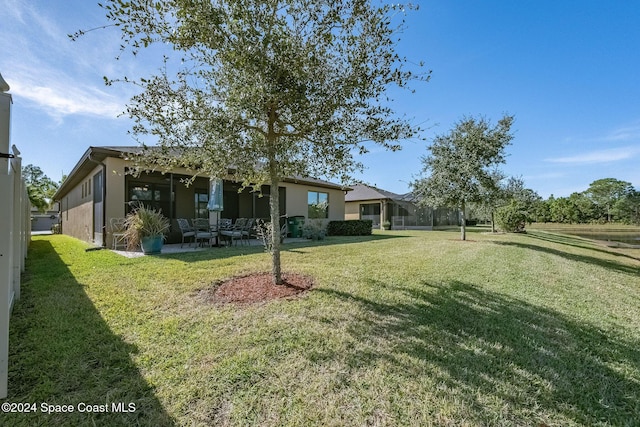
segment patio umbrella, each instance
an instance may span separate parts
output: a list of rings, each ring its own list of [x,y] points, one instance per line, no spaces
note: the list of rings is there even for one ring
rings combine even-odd
[[[214,179],[211,184],[211,192],[207,206],[208,210],[216,212],[216,225],[218,225],[220,221],[220,212],[224,209],[223,202],[223,183],[222,179]],[[217,240],[218,246],[219,244],[219,240]],[[219,237],[216,238],[219,239]]]
[[[221,179],[217,179],[211,183],[211,192],[208,203],[207,207],[209,211],[215,211],[219,212],[224,209],[223,200],[223,182]]]

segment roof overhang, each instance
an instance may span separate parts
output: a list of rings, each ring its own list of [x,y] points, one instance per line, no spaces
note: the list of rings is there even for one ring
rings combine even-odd
[[[128,154],[134,153],[140,149],[140,147],[114,147],[89,147],[72,170],[53,196],[53,200],[59,201],[68,193],[85,179],[98,165],[103,165],[106,158],[126,158]],[[283,182],[305,185],[309,185],[317,187],[351,192],[352,188],[333,183],[328,181],[307,177],[288,177],[283,179]]]

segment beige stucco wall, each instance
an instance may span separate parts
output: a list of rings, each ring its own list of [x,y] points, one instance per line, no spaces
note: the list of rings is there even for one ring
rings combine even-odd
[[[63,198],[61,207],[62,213],[61,217],[62,231],[63,233],[87,242],[94,242],[93,224],[93,182],[92,177],[101,171],[101,166],[97,166],[75,187]],[[89,187],[91,191],[86,191]]]
[[[110,225],[111,218],[125,218],[126,208],[124,203],[125,199],[125,168],[127,163],[124,159],[118,158],[112,158],[110,157],[105,159],[106,171],[106,183],[107,193],[105,202],[107,235],[106,242],[106,246],[112,248],[112,231]]]
[[[121,218],[125,216],[126,208],[124,203],[125,199],[125,168],[127,164],[125,160],[118,158],[106,158],[105,162],[107,174],[106,179],[107,196],[106,205],[106,213],[107,221],[108,223],[110,218]]]
[[[344,219],[347,220],[356,220],[360,219],[360,201],[356,201],[352,202],[345,202],[345,214]]]
[[[329,220],[343,220],[345,217],[344,191],[340,190],[324,188],[319,186],[305,185],[285,182],[280,185],[286,188],[286,211],[288,216],[301,216],[308,217],[308,191],[314,191],[328,193],[329,209]]]

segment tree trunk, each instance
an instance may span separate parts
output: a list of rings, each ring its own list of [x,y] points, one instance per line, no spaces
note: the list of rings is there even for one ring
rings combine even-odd
[[[495,222],[495,213],[492,209],[491,214],[491,221],[492,233],[496,233]]]
[[[283,284],[281,269],[280,249],[281,241],[279,200],[279,181],[280,179],[277,166],[276,152],[277,136],[275,130],[275,123],[277,115],[274,102],[268,106],[268,132],[267,136],[268,154],[268,162],[270,181],[270,205],[272,249],[272,278],[274,284],[279,285]]]
[[[270,192],[270,211],[272,231],[271,233],[272,241],[272,276],[274,284],[279,285],[283,284],[281,272],[280,247],[281,241],[280,219],[279,200],[279,181],[277,176],[271,175]]]
[[[466,226],[465,207],[465,202],[462,202],[461,207],[461,240],[465,241],[466,239]]]

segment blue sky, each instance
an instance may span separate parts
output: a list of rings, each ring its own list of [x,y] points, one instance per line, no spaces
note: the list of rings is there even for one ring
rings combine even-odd
[[[402,151],[393,153],[376,148],[360,159],[368,168],[356,178],[400,194],[409,191],[409,182],[418,177],[430,138],[447,132],[465,115],[484,116],[494,123],[505,113],[516,115],[515,134],[503,172],[511,176],[522,176],[527,186],[543,196],[567,196],[575,191],[583,191],[596,179],[610,177],[628,181],[640,189],[640,3],[631,1],[509,1],[435,0],[418,2],[421,8],[406,15],[406,28],[397,49],[414,62],[424,61],[433,74],[430,83],[414,83],[415,93],[395,93],[397,110],[424,125],[426,141],[404,141]],[[0,72],[11,87],[14,102],[12,113],[12,142],[21,150],[24,164],[35,164],[56,181],[70,171],[89,146],[134,144],[127,131],[132,126],[128,118],[118,116],[134,92],[128,85],[104,86],[103,77],[148,75],[160,65],[150,52],[136,59],[126,54],[118,61],[119,33],[108,30],[94,32],[72,43],[66,34],[104,24],[103,11],[91,0],[0,0]]]

